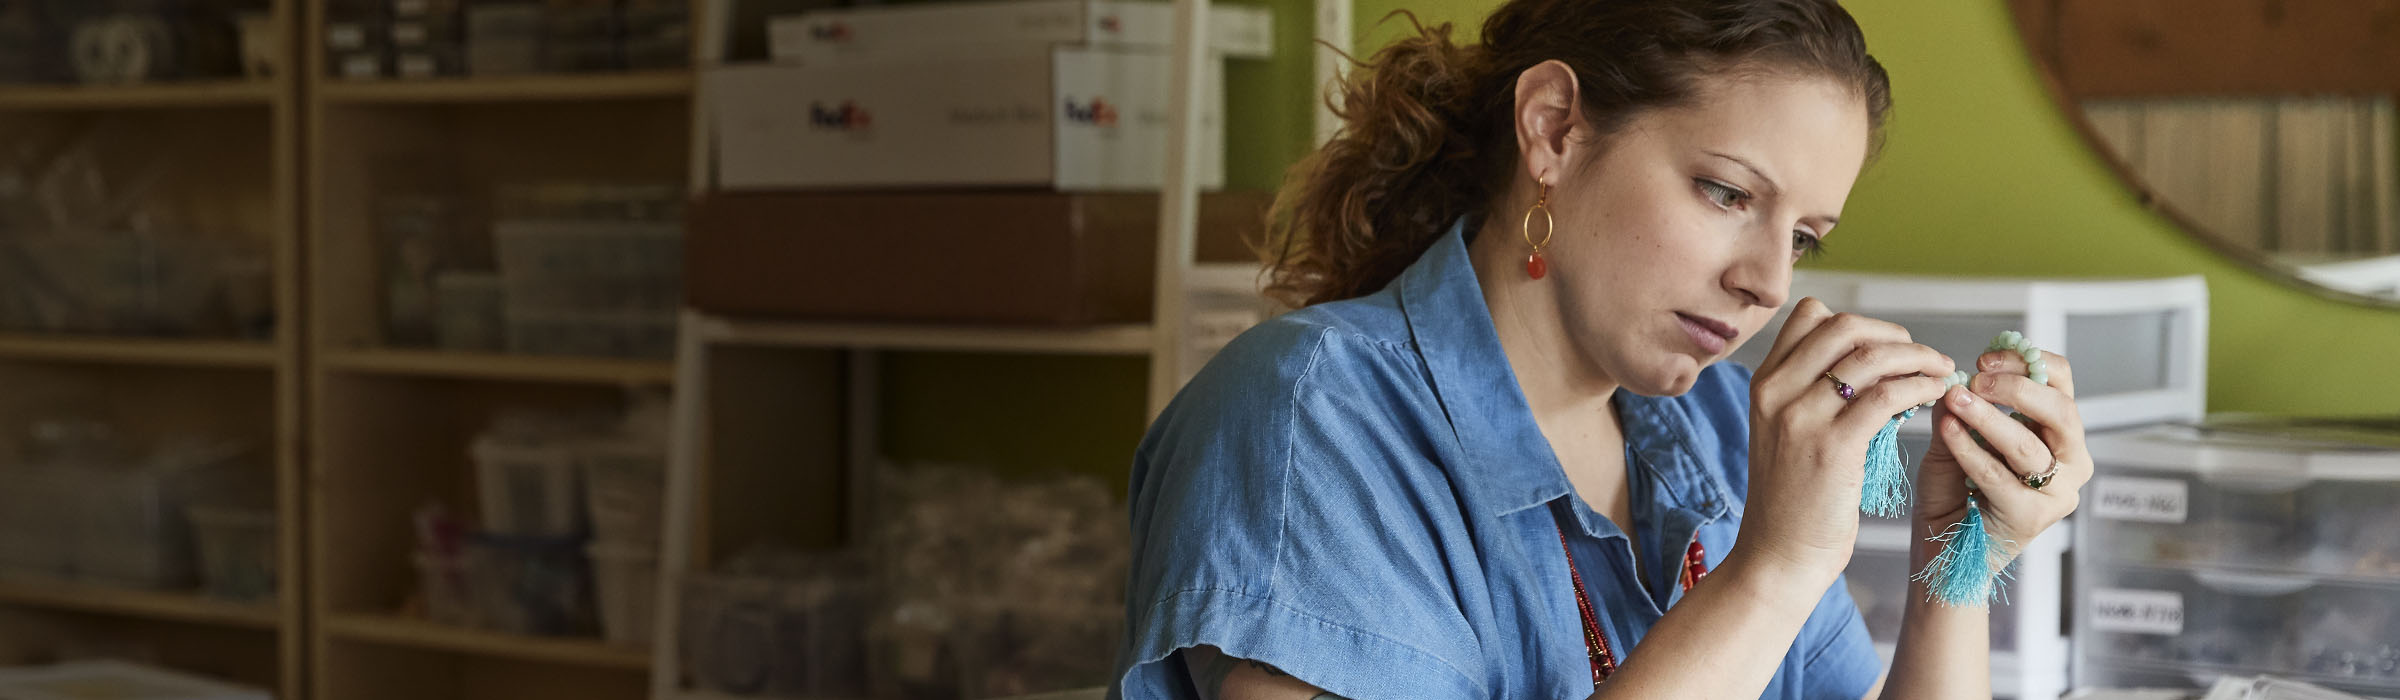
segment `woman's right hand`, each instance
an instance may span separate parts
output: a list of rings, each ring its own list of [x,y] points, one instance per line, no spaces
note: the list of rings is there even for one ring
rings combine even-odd
[[[1856,538],[1867,444],[1893,416],[1943,396],[1954,360],[1913,340],[1900,325],[1849,313],[1834,313],[1814,297],[1798,300],[1751,384],[1750,486],[1735,552],[1803,576],[1820,576],[1829,581],[1847,565]],[[1828,373],[1857,389],[1855,399],[1843,399]]]

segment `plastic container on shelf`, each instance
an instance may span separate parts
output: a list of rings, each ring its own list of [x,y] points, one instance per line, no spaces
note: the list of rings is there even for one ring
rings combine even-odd
[[[530,537],[484,534],[468,538],[466,549],[469,590],[477,621],[483,627],[513,634],[543,636],[577,636],[593,634],[596,625],[589,566],[582,537]]]
[[[700,690],[738,695],[788,697],[865,697],[869,686],[866,645],[869,610],[873,594],[871,580],[861,571],[820,570],[813,574],[790,578],[695,573],[684,578],[679,642],[684,665]]]
[[[2199,418],[2205,409],[2208,298],[2205,280],[2197,276],[2155,279],[1996,278],[1908,276],[1806,270],[1795,272],[1790,296],[1816,296],[1835,310],[1865,314],[1905,326],[1915,340],[1968,364],[2001,331],[2018,330],[2039,347],[2071,358],[2078,392],[2076,401],[2089,430]],[[1732,356],[1735,361],[1756,368],[1779,331],[1788,307]],[[1930,421],[1912,421],[1904,430],[1929,432]]]
[[[616,442],[589,445],[579,450],[585,505],[596,541],[633,544],[655,544],[661,538],[666,454],[664,446]]]
[[[491,272],[445,272],[434,276],[435,339],[439,347],[450,350],[491,351],[502,349],[505,339],[505,291],[501,276]]]
[[[1012,697],[1107,685],[1123,628],[1124,611],[1121,606],[1088,604],[1073,606],[1024,606],[1000,600],[967,607],[958,622],[955,648],[963,698]]]
[[[234,600],[260,600],[274,597],[277,591],[279,554],[277,516],[273,510],[193,506],[187,510],[196,538],[203,590],[212,596]]]
[[[2085,491],[2078,559],[2079,683],[2110,683],[2129,670],[2187,677],[2182,687],[2203,687],[2217,675],[2280,674],[2372,696],[2400,696],[2400,601],[2400,516],[2389,505],[2400,498],[2400,437],[2385,431],[2357,439],[2338,439],[2313,431],[2306,420],[2267,422],[2220,417],[2202,426],[2172,425],[2092,435],[2089,442],[2098,474]]]
[[[2139,431],[2094,435],[2090,444],[2099,472],[2086,491],[2087,510],[2098,520],[2086,543],[2095,560],[2281,573],[2400,578],[2400,514],[2389,507],[2400,498],[2400,449],[2299,438],[2279,438],[2263,433],[2182,426],[2163,426]]]
[[[418,593],[422,602],[422,614],[427,620],[444,624],[463,626],[476,626],[478,621],[470,559],[462,552],[442,553],[420,551],[411,559],[418,577]]]
[[[655,606],[659,556],[656,543],[626,543],[601,540],[590,545],[587,550],[591,562],[600,623],[604,638],[611,644],[632,647],[647,647],[652,643],[653,611]]]
[[[236,336],[256,325],[255,318],[242,318],[244,302],[258,295],[254,286],[266,278],[245,273],[264,261],[256,247],[191,236],[96,232],[88,235],[0,235],[0,250],[19,261],[21,268],[0,282],[0,304],[12,329],[49,332],[175,336]]]
[[[682,261],[682,229],[679,223],[633,221],[516,219],[493,224],[501,271],[512,308],[547,311],[608,312],[650,312],[670,315],[680,304]]]
[[[196,583],[194,535],[186,509],[195,504],[248,501],[259,481],[238,459],[243,451],[231,445],[193,443],[160,447],[150,457],[132,465],[62,466],[66,493],[60,495],[69,514],[64,532],[69,545],[70,574],[78,580],[149,589],[189,588]]]
[[[676,331],[676,318],[670,314],[611,314],[541,313],[511,309],[508,315],[508,349],[514,353],[662,359],[673,356]]]
[[[477,476],[481,521],[485,531],[505,535],[536,537],[571,537],[584,535],[586,528],[576,451],[564,438],[487,435],[479,438],[469,447]]]

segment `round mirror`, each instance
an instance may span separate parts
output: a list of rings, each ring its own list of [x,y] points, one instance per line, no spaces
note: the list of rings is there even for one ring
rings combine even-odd
[[[2085,135],[2152,207],[2222,250],[2275,274],[2339,298],[2400,307],[2400,144],[2394,97],[2400,93],[2400,0],[2009,0],[2026,45],[2050,76],[2061,107],[2079,118]]]

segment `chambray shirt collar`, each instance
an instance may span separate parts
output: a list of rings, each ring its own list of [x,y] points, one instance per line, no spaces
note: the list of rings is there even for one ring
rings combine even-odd
[[[1461,488],[1478,493],[1470,502],[1488,504],[1494,517],[1542,505],[1568,494],[1572,487],[1535,421],[1503,351],[1466,248],[1470,217],[1463,217],[1394,282],[1413,341],[1431,376],[1434,391],[1468,463],[1460,466]],[[1720,477],[1698,459],[1688,437],[1694,428],[1688,415],[1672,397],[1643,397],[1621,390],[1613,396],[1631,451],[1654,472],[1658,489],[1689,515],[1708,520],[1724,514],[1736,501]]]

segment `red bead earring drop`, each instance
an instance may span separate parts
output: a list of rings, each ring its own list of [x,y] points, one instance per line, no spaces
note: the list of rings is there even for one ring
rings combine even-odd
[[[1535,204],[1527,210],[1521,222],[1521,229],[1524,239],[1532,247],[1526,263],[1526,271],[1530,278],[1536,280],[1544,279],[1547,272],[1547,262],[1542,252],[1551,239],[1554,228],[1554,221],[1546,205],[1551,186],[1545,181]],[[1545,232],[1538,243],[1530,233],[1530,222],[1538,211],[1545,222]]]

